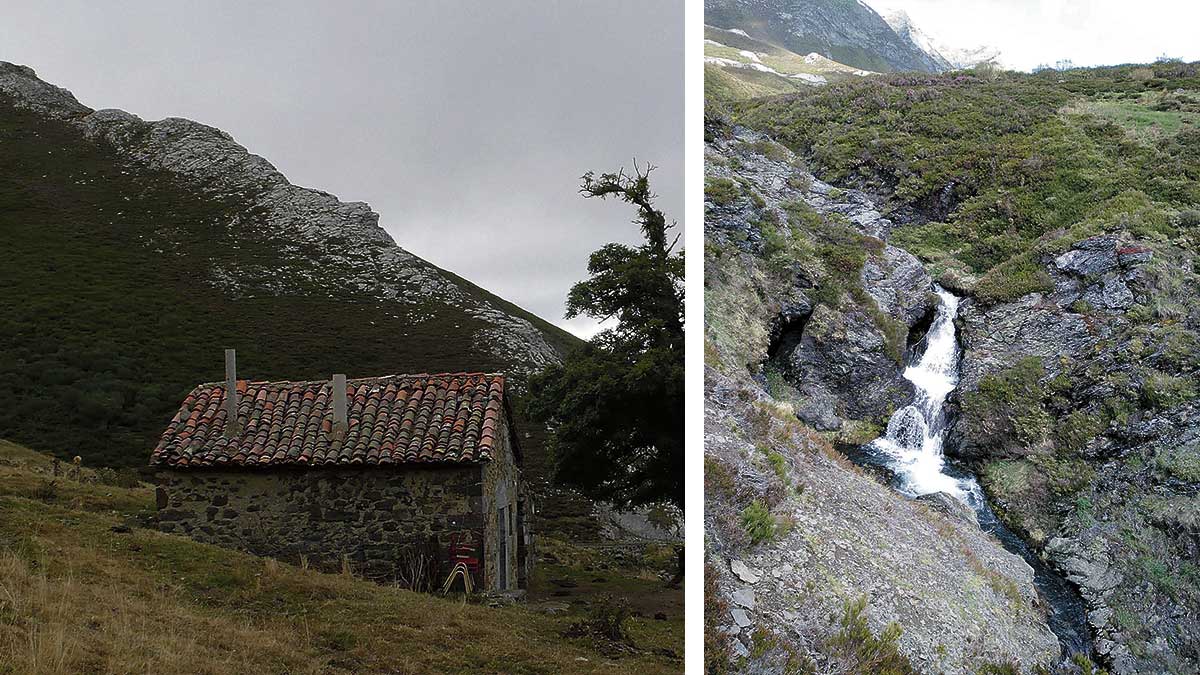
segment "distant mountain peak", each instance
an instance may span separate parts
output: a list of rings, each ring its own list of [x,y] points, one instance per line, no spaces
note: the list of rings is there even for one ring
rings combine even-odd
[[[815,53],[850,67],[867,71],[882,72],[906,71],[935,72],[945,68],[943,63],[899,34],[864,0],[705,0],[705,23],[729,31],[738,30],[755,39],[773,44],[799,55]]]
[[[982,63],[999,63],[1000,55],[999,49],[991,46],[979,46],[967,48],[950,46],[947,42],[928,35],[912,18],[906,11],[900,8],[889,8],[881,4],[876,11],[900,37],[909,41],[917,48],[923,51],[940,64],[942,70],[966,69]]]

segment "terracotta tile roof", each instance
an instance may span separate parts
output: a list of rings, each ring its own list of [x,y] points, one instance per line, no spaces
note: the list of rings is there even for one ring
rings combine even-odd
[[[237,382],[239,430],[230,437],[226,436],[225,384],[220,382],[200,385],[187,396],[152,454],[151,465],[169,468],[390,465],[409,463],[470,463],[490,460],[502,417],[506,412],[503,375],[476,373],[388,376],[347,380],[347,428],[343,435],[334,432],[332,382]]]

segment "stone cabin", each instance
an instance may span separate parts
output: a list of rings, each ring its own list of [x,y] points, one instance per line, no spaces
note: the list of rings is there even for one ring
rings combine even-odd
[[[152,454],[151,465],[157,468],[157,504],[160,529],[206,542],[291,561],[306,558],[317,566],[336,567],[347,561],[355,571],[376,579],[400,580],[414,587],[439,589],[458,560],[467,564],[475,590],[508,591],[525,588],[532,558],[532,506],[522,481],[521,460],[502,375],[475,373],[396,375],[347,380],[338,374],[330,381],[290,382],[249,382],[233,377],[233,354],[227,353],[227,382],[200,385],[186,397]]]

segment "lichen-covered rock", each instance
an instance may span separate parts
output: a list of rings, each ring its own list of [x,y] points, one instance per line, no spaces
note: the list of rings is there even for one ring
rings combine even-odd
[[[1031,356],[1040,357],[1050,376],[1057,374],[1066,361],[1076,358],[1095,345],[1106,331],[1106,327],[1088,322],[1086,318],[1046,299],[1043,294],[1033,293],[1012,302],[988,306],[968,298],[960,304],[959,327],[963,349],[960,384],[961,391],[973,391],[982,377],[1011,367],[1023,358]]]

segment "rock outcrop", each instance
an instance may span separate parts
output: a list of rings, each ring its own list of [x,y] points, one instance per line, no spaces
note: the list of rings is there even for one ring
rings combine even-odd
[[[973,299],[962,304],[961,332],[964,348],[960,400],[966,401],[949,449],[983,469],[984,484],[1007,521],[1025,534],[1084,595],[1097,656],[1117,674],[1191,672],[1200,666],[1197,565],[1200,513],[1200,407],[1195,403],[1200,355],[1196,333],[1200,306],[1193,299],[1198,280],[1192,252],[1120,229],[1067,242],[1037,259],[1054,289],[988,305]],[[995,427],[985,416],[1005,414],[1012,443],[1005,449],[994,442]],[[1027,375],[1022,383],[1010,378],[1019,366]],[[986,393],[978,393],[986,380],[992,383]]]
[[[896,409],[912,401],[912,384],[902,376],[901,358],[906,335],[924,319],[936,303],[929,274],[913,255],[880,241],[851,281],[862,292],[833,303],[817,299],[836,283],[820,259],[789,266],[786,273],[791,283],[778,284],[758,279],[755,303],[736,301],[709,312],[755,313],[730,351],[756,371],[780,373],[795,389],[794,403],[799,417],[819,430],[840,430],[847,419],[881,424]],[[769,255],[768,248],[779,245],[780,230],[793,227],[799,211],[851,231],[869,243],[885,236],[893,224],[878,211],[870,197],[859,190],[838,190],[799,167],[793,154],[758,134],[738,130],[732,138],[716,140],[707,147],[709,179],[729,181],[745,194],[720,204],[709,201],[705,221],[710,240],[756,256]],[[728,285],[710,289],[719,302],[725,301]],[[741,285],[758,275],[733,282]]]

